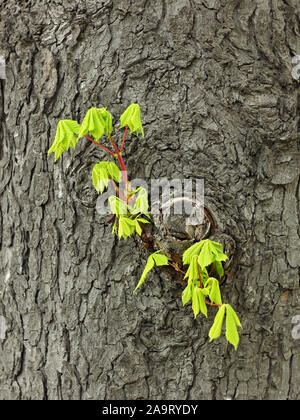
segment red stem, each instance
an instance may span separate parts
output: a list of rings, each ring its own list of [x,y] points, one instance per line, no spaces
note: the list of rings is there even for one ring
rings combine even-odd
[[[123,159],[115,143],[111,137],[109,139],[113,147],[118,159],[122,172],[124,180],[125,186],[125,192],[126,200],[128,203],[128,196],[127,192],[128,186],[128,179],[126,167]]]
[[[205,299],[205,303],[211,306],[218,307],[222,306],[223,305],[213,303],[206,300]]]
[[[123,175],[125,186],[125,193],[126,199],[119,189],[118,190],[119,195],[124,201],[128,202],[127,190],[128,186],[128,179],[126,167],[123,159],[116,145],[112,139],[111,136],[109,139],[113,147],[118,159]],[[115,155],[112,151],[96,141],[90,137],[86,135],[84,137],[91,141],[113,156],[115,157]],[[125,134],[126,132],[128,130],[125,130]],[[124,137],[123,140],[125,141]]]
[[[113,147],[118,159],[122,171],[125,172],[124,177],[124,182],[126,183],[128,182],[127,173],[126,167],[125,166],[124,161],[115,143],[111,137],[109,139]],[[125,181],[126,178],[126,182]]]
[[[177,266],[169,261],[168,260],[168,264],[176,270],[176,271],[180,272],[180,273],[185,275],[186,273]]]
[[[110,150],[101,144],[97,142],[93,139],[90,137],[86,135],[84,137],[91,141],[100,147],[104,150],[109,153],[113,156],[114,156],[114,153]]]
[[[124,149],[124,145],[128,129],[128,125],[126,125],[126,126],[123,138],[121,147],[120,152],[121,153],[122,153]]]

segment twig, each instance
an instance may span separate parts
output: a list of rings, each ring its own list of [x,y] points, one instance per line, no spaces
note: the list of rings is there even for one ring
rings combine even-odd
[[[114,153],[110,150],[90,137],[86,135],[84,137],[91,141],[100,147],[107,152],[113,156],[114,156]]]

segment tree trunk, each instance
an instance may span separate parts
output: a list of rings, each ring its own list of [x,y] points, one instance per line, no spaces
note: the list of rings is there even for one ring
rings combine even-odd
[[[299,287],[300,250],[299,227],[300,172],[299,131],[299,82],[295,76],[292,59],[300,53],[300,14],[297,0],[113,0],[25,1],[20,8],[14,0],[5,0],[0,5],[0,53],[6,61],[6,79],[1,81],[0,125],[0,399],[291,399],[299,398],[300,347],[299,320],[300,310]],[[132,294],[149,253],[135,238],[117,241],[96,210],[97,195],[91,180],[91,166],[106,155],[87,139],[81,139],[74,152],[66,152],[55,164],[47,152],[53,141],[58,120],[70,118],[81,122],[89,106],[105,106],[117,119],[131,102],[139,102],[146,138],[129,137],[125,154],[130,178],[196,178],[205,180],[205,204],[214,210],[222,231],[234,238],[238,249],[234,257],[235,271],[222,287],[223,296],[236,310],[243,326],[237,351],[227,343],[224,332],[215,342],[209,342],[208,333],[216,311],[211,307],[207,319],[199,316],[194,320],[190,304],[182,308],[181,297],[183,287],[168,270],[154,270],[138,293]]]

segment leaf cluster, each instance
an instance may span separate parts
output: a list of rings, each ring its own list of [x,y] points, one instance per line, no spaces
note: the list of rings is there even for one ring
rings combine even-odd
[[[113,226],[112,232],[118,235],[119,239],[123,238],[125,239],[130,236],[136,233],[141,236],[142,232],[141,224],[151,223],[144,216],[151,218],[148,212],[149,204],[148,205],[147,191],[142,187],[141,187],[134,191],[136,192],[131,192],[131,196],[130,205],[125,201],[116,196],[109,196],[109,202],[111,211],[116,217]]]
[[[226,311],[226,339],[237,349],[239,338],[237,327],[241,327],[241,324],[236,313],[229,304],[223,304],[221,294],[219,280],[224,275],[224,271],[222,263],[227,260],[227,256],[223,251],[222,244],[206,239],[189,247],[184,253],[182,259],[184,265],[189,265],[185,275],[187,281],[187,285],[182,293],[182,300],[183,306],[192,300],[192,308],[195,319],[201,312],[206,318],[208,310],[206,306],[213,306],[218,307],[218,311],[216,315],[212,326],[209,332],[210,341],[219,337],[221,333],[224,317]],[[144,270],[135,291],[143,284],[149,271],[156,265],[168,265],[168,257],[156,253],[150,255]],[[158,254],[160,258],[157,264],[156,261]]]
[[[120,189],[123,174],[118,167],[115,162],[107,161],[101,161],[94,165],[92,173],[93,184],[96,190],[100,195],[108,186],[109,182],[113,183],[119,196],[113,195],[109,197],[110,208],[115,217],[115,221],[113,227],[113,233],[117,234],[119,239],[124,238],[125,239],[135,233],[142,234],[141,224],[150,222],[145,217],[150,218],[147,191],[141,187],[133,191],[128,191],[129,184],[127,180],[124,193]],[[54,141],[47,154],[54,152],[56,161],[62,153],[71,147],[75,149],[77,143],[81,137],[87,137],[87,133],[94,138],[94,142],[98,143],[100,138],[106,135],[116,150],[117,149],[111,138],[113,128],[112,115],[104,108],[91,107],[87,112],[81,124],[73,120],[65,120],[59,121]],[[138,135],[140,131],[144,137],[144,133],[140,115],[140,106],[137,104],[131,104],[120,117],[121,127],[128,126],[133,134],[134,131]],[[124,165],[122,160],[121,153],[116,154],[109,152],[113,155],[117,157],[122,168],[124,171]],[[107,152],[109,150],[101,145]]]
[[[62,153],[71,147],[75,149],[78,140],[88,134],[92,136],[96,142],[105,135],[110,139],[114,128],[113,127],[112,114],[105,108],[91,107],[87,112],[81,124],[74,120],[62,120],[58,122],[55,138],[52,145],[48,151],[48,154],[55,152],[55,161],[60,157]],[[121,128],[128,125],[131,131],[131,133],[136,132],[137,136],[140,131],[144,137],[143,128],[140,115],[140,106],[137,104],[131,104],[120,117]]]
[[[182,298],[183,306],[191,300],[195,319],[200,312],[207,318],[207,305],[217,306],[219,308],[213,324],[209,333],[210,340],[218,338],[221,333],[224,316],[226,309],[226,338],[236,349],[239,341],[237,326],[241,327],[240,321],[232,307],[228,304],[223,304],[222,301],[219,280],[210,273],[215,273],[219,279],[224,275],[224,271],[222,262],[226,261],[228,257],[224,254],[222,244],[206,239],[193,245],[186,250],[183,255],[183,264],[188,265],[188,269],[185,278],[188,278],[188,283],[182,294]]]

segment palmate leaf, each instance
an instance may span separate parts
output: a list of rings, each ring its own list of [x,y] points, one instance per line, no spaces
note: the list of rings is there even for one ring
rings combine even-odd
[[[142,217],[132,218],[126,215],[126,208],[128,207],[125,202],[114,196],[110,196],[109,199],[110,205],[113,213],[117,212],[118,221],[115,221],[113,226],[112,233],[118,235],[119,239],[123,238],[125,239],[135,233],[142,234],[142,229],[139,223],[151,223]]]
[[[195,287],[193,288],[192,297],[192,306],[194,314],[194,318],[196,318],[200,311],[207,317],[207,307],[205,301],[205,296],[207,296],[209,292],[206,288]]]
[[[80,124],[76,121],[72,120],[62,120],[58,122],[56,134],[54,141],[52,145],[48,151],[48,155],[53,152],[55,153],[55,161],[60,157],[63,152],[68,150],[71,146],[74,150],[79,138],[75,135],[79,133]]]
[[[239,335],[237,330],[237,326],[242,327],[242,326],[237,316],[237,315],[233,309],[229,304],[226,304],[226,338],[234,347],[236,351],[239,341]]]
[[[136,132],[137,136],[138,135],[140,130],[144,138],[144,133],[141,120],[140,113],[140,107],[138,104],[134,103],[130,105],[129,106],[121,116],[120,119],[121,124],[120,128],[126,126],[127,124],[131,131],[131,133]]]
[[[125,201],[114,195],[113,195],[108,198],[109,201],[111,212],[117,216],[118,220],[115,221],[112,232],[118,234],[120,240],[123,236],[124,239],[136,232],[140,235],[142,234],[142,229],[140,223],[146,224],[150,222],[142,217],[134,215],[132,215],[133,208],[129,205]]]
[[[210,265],[215,261],[221,262],[222,261],[226,261],[228,257],[227,256],[227,255],[223,253],[223,248],[221,244],[207,239],[203,241],[203,245],[200,252],[198,259],[199,264],[202,269],[209,266]]]
[[[116,181],[116,182],[120,182],[121,173],[115,162],[104,161],[96,164],[93,169],[92,173],[92,177],[94,186],[98,193],[103,193],[104,189],[108,187],[108,184],[110,179]]]
[[[219,285],[219,281],[215,278],[211,277],[207,279],[206,286],[209,285],[209,298],[211,302],[216,304],[218,305],[222,305],[221,294]]]
[[[191,281],[189,281],[188,284],[184,290],[183,289],[182,296],[182,302],[184,307],[185,305],[185,304],[189,302],[192,298],[193,291],[194,287],[195,287],[193,282]]]
[[[136,214],[140,213],[146,215],[147,217],[151,217],[150,216],[148,212],[149,207],[148,198],[148,194],[146,189],[142,187],[140,187],[134,192],[136,193],[137,191],[137,195],[136,200],[134,205],[134,209],[132,212],[132,214]]]
[[[143,284],[149,272],[155,266],[159,266],[168,265],[168,259],[165,255],[159,254],[160,250],[153,253],[151,254],[148,259],[145,267],[141,277],[133,293],[135,293],[138,288]]]
[[[221,244],[210,240],[206,239],[198,242],[190,247],[184,252],[183,257],[183,264],[190,264],[191,260],[194,255],[198,255],[198,261],[202,269],[208,266],[213,262],[216,261],[224,261],[228,258],[223,252],[223,248]]]
[[[220,306],[214,320],[212,327],[210,328],[209,335],[210,341],[217,338],[221,335],[222,326],[225,313],[226,305],[221,305],[223,306]]]
[[[210,248],[212,253],[215,254],[215,261],[219,262],[226,261],[228,258],[226,254],[224,254],[222,244],[218,243],[219,242],[211,241],[210,239]]]
[[[157,266],[161,266],[168,265],[168,259],[165,255],[159,254],[160,250],[152,254],[152,258],[154,259],[156,267]]]
[[[112,120],[112,116],[105,108],[101,108],[91,107],[87,112],[82,122],[78,136],[79,137],[85,136],[88,132],[97,140],[105,134],[110,137],[113,130]]]
[[[135,233],[136,229],[136,226],[135,221],[126,216],[122,215],[119,218],[118,228],[118,232],[119,240],[122,236],[125,239]]]
[[[205,240],[202,242],[204,242],[199,255],[198,260],[199,264],[202,269],[209,266],[214,260],[215,262],[215,255],[211,250],[211,248],[209,240]]]
[[[229,304],[223,304],[219,309],[215,317],[214,322],[209,332],[210,341],[219,337],[221,333],[224,316],[226,311],[226,338],[228,342],[232,344],[236,351],[239,341],[239,335],[237,330],[237,326],[243,328],[239,320],[237,315],[233,309]]]
[[[200,306],[198,294],[201,294],[200,289],[199,287],[194,287],[192,293],[192,307],[194,314],[194,318],[196,318],[200,311]]]
[[[206,267],[210,266],[215,261],[215,268],[220,278],[224,273],[222,261],[226,261],[228,257],[223,253],[223,249],[222,244],[213,241],[206,239],[194,244],[190,247],[184,252],[182,257],[184,265],[191,264],[194,259],[196,255],[201,269],[200,271],[206,273]]]
[[[193,256],[197,256],[197,258],[199,254],[203,245],[204,241],[201,241],[194,244],[186,250],[183,254],[182,260],[184,265],[189,264],[190,264]]]
[[[199,279],[198,268],[198,259],[197,255],[193,255],[190,262],[189,266],[184,278],[187,278],[188,276],[188,281],[194,281]]]

